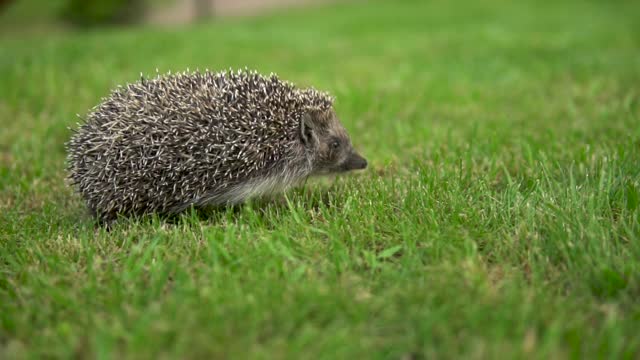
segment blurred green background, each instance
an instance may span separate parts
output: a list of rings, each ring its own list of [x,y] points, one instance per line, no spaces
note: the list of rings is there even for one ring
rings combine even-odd
[[[5,13],[3,17],[5,28],[13,27],[25,29],[34,24],[41,25],[46,24],[51,26],[64,24],[81,28],[130,24],[186,24],[210,19],[217,16],[227,16],[254,15],[294,7],[301,7],[311,5],[317,5],[330,2],[330,0],[245,0],[241,1],[223,0],[49,0],[2,0],[0,7]]]
[[[211,8],[195,2],[184,8],[163,0],[121,10],[118,1],[16,0],[3,4],[0,15],[0,358],[401,358],[638,358],[640,354],[640,99],[640,1],[421,1],[417,0],[289,3],[215,1]],[[121,220],[109,231],[97,226],[76,194],[65,183],[65,144],[79,119],[116,86],[159,73],[208,68],[212,70],[246,67],[331,92],[337,97],[336,108],[357,149],[369,159],[370,167],[361,173],[310,182],[268,202],[251,202],[238,208],[187,213],[172,221],[152,216]]]

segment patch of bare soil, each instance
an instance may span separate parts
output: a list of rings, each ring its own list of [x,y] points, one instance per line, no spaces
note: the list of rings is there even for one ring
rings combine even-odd
[[[301,7],[325,2],[328,0],[174,0],[173,3],[155,7],[150,10],[146,16],[146,20],[151,23],[158,24],[182,24],[192,22],[201,18],[209,16],[221,17],[228,16],[248,16],[257,15],[280,8]]]

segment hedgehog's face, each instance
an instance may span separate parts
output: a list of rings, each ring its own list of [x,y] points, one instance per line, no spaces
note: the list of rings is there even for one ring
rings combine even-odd
[[[349,136],[332,109],[328,111],[310,111],[305,114],[301,120],[300,129],[301,140],[309,156],[312,166],[312,175],[318,175],[338,173],[366,168],[368,162],[353,149]]]

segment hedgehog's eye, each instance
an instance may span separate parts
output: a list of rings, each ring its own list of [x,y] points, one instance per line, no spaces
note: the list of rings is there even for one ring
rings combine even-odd
[[[336,150],[339,149],[340,145],[340,141],[338,139],[334,139],[330,142],[330,146],[332,150]]]

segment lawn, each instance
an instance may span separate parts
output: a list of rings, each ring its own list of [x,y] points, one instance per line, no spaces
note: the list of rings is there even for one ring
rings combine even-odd
[[[506,1],[481,2],[408,1],[342,4],[281,12],[254,18],[227,19],[180,28],[119,28],[88,31],[10,32],[0,37],[0,358],[247,358],[637,358],[640,351],[640,1]],[[371,164],[365,172],[315,181],[273,199],[219,211],[190,211],[173,220],[154,217],[119,220],[110,231],[98,226],[65,181],[65,145],[77,120],[117,85],[160,73],[200,68],[217,69],[246,67],[332,92],[337,98],[336,108],[355,145]]]

